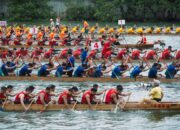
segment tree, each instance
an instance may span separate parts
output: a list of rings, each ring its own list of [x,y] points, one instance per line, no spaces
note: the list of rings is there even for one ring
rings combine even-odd
[[[10,20],[17,21],[31,21],[35,20],[44,19],[51,17],[53,14],[51,13],[52,11],[51,7],[48,5],[48,1],[50,0],[25,0],[27,1],[23,0],[8,0],[8,9]]]

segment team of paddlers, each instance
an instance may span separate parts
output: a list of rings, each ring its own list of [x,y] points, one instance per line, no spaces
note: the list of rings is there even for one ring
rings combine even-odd
[[[15,94],[13,92],[13,86],[11,85],[6,86],[8,87],[1,87],[0,96],[0,104],[21,104],[23,108],[24,108],[26,112],[29,108],[24,104],[37,104],[45,106],[43,107],[48,107],[48,105],[54,104],[58,104],[62,105],[63,104],[69,109],[71,109],[69,105],[72,104],[80,104],[78,103],[84,104],[88,104],[91,110],[92,109],[93,109],[92,105],[95,104],[100,104],[104,102],[106,104],[118,104],[118,107],[122,108],[123,107],[125,103],[124,96],[130,96],[132,92],[123,92],[123,87],[122,85],[118,85],[114,88],[108,89],[109,90],[98,91],[98,84],[95,84],[88,90],[79,91],[77,87],[75,86],[63,91],[59,94],[56,94],[55,91],[56,86],[54,85],[50,85],[48,86],[44,89],[35,94],[33,92],[35,88],[34,86],[30,86],[28,87],[24,90]],[[152,86],[153,87],[150,92],[150,99],[143,99],[142,104],[147,103],[157,103],[161,101],[163,97],[163,92],[160,86],[160,81],[156,80],[154,80]],[[99,99],[95,96],[101,95],[103,94],[103,99]],[[82,93],[81,101],[78,101],[78,96]],[[15,96],[14,100],[7,98],[11,96],[11,98]],[[57,100],[51,97],[55,97],[58,96]]]

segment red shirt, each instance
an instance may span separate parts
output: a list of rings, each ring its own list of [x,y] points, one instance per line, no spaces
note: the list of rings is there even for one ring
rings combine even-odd
[[[73,51],[73,56],[75,57],[79,57],[81,54],[81,49],[76,49],[78,50]]]
[[[45,51],[44,58],[50,58],[52,56],[53,50],[52,48],[50,49],[46,52]]]
[[[23,92],[18,93],[15,98],[15,101],[13,102],[20,103],[20,96],[21,94],[24,95],[24,100],[26,100],[26,101],[30,99],[30,96],[25,93],[25,91],[21,91]]]
[[[1,53],[1,58],[6,58],[8,54],[8,53],[9,52],[5,51]]]
[[[115,94],[117,95],[117,90],[115,89],[112,89],[108,90],[108,91],[105,98],[105,103],[108,104],[114,104],[114,99],[113,101],[112,95]]]
[[[23,50],[19,49],[21,50],[16,51],[16,56],[27,56],[28,52],[28,50]]]
[[[85,91],[82,97],[81,103],[83,104],[87,104],[86,96],[89,95],[90,99],[90,102],[92,102],[95,97],[95,95],[91,94],[91,91],[89,90],[87,91]]]
[[[140,56],[140,51],[138,50],[133,50],[132,53],[132,58],[135,59],[139,58]]]
[[[29,39],[27,41],[27,45],[31,46],[33,42],[31,41],[33,40]]]
[[[0,100],[3,101],[1,100],[5,101],[6,99],[5,93],[0,93]]]
[[[67,58],[67,54],[69,49],[67,48],[66,48],[62,50],[60,54],[60,57],[63,58]]]
[[[67,90],[63,91],[60,95],[58,100],[58,104],[64,104],[64,102],[63,97],[66,96],[67,98],[67,102],[71,100],[72,96],[72,95],[69,94]]]
[[[16,45],[20,45],[20,39],[18,38],[17,37],[14,41],[15,46]]]
[[[147,44],[147,40],[145,36],[143,36],[141,40],[141,43],[146,44]]]
[[[31,55],[31,57],[36,57],[40,56],[43,51],[39,49],[40,50],[34,50]]]
[[[38,93],[40,94],[44,94],[44,99],[45,103],[49,103],[51,101],[51,97],[50,94],[46,93],[45,90],[42,90]],[[36,103],[38,104],[42,104],[41,99],[40,101],[40,96],[38,96]]]
[[[162,59],[166,59],[170,57],[171,55],[169,49],[168,48],[166,49],[162,52]]]
[[[111,50],[110,46],[111,48],[111,43],[110,42],[106,42],[103,47],[102,52],[102,56],[103,54],[104,56],[107,51]]]
[[[148,51],[146,55],[146,59],[153,59],[154,56],[157,55],[155,51],[153,50],[149,50],[151,51]]]
[[[126,52],[126,49],[121,49],[123,50],[120,50],[117,57],[119,58],[117,59],[121,59],[125,56]]]
[[[90,58],[95,57],[95,56],[97,52],[97,50],[91,50],[88,56],[88,58]]]

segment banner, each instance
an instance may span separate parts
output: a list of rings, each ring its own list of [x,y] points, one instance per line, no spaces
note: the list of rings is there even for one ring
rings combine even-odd
[[[101,42],[95,42],[91,43],[91,50],[100,49],[102,48]]]
[[[118,20],[118,25],[125,25],[125,20]]]
[[[7,26],[7,21],[0,21],[0,26]]]

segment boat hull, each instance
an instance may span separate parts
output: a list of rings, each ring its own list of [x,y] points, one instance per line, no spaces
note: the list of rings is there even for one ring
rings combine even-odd
[[[151,79],[147,77],[138,78],[135,80],[136,79],[127,78],[129,77],[125,78],[120,78],[120,79],[108,77],[97,78],[87,77],[64,77],[58,78],[50,76],[48,77],[39,77],[35,76],[27,77],[10,76],[6,77],[0,77],[0,81],[6,80],[7,81],[50,81],[67,82],[114,82],[118,83],[119,81],[119,83],[124,82],[136,82],[134,81],[141,82],[149,82],[154,80],[152,79]],[[173,79],[168,79],[163,78],[161,79],[157,79],[164,83],[167,83],[180,82],[180,76],[179,78]]]
[[[125,107],[124,110],[176,110],[180,111],[180,103],[174,102],[165,102],[154,104],[141,104],[138,102],[128,102]],[[115,109],[116,105],[114,104],[100,104],[98,105],[94,105],[92,106],[95,110],[100,111],[111,111]],[[5,111],[24,111],[24,108],[19,104],[6,104],[3,109]],[[53,105],[49,105],[46,109],[45,111],[56,111],[63,110],[67,109],[65,105],[61,105],[55,104]],[[90,107],[88,105],[84,104],[77,104],[74,108],[74,110],[82,111],[83,110],[90,110]],[[43,105],[33,104],[32,104],[29,110],[30,111],[39,111],[43,110],[44,106]],[[71,107],[69,108],[73,108],[73,104],[69,106]]]

